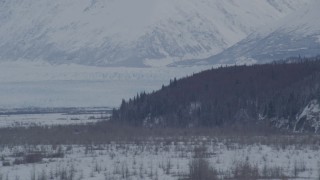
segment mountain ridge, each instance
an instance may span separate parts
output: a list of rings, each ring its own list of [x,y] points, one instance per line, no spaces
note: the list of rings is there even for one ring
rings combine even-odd
[[[298,1],[290,0],[273,1],[267,0],[254,2],[247,0],[241,2],[232,0],[224,1],[202,1],[142,0],[133,1],[123,0],[116,1],[106,0],[95,0],[90,2],[83,0],[62,1],[8,0],[2,0],[0,8],[0,61],[25,60],[43,60],[54,64],[69,63],[102,66],[163,66],[175,62],[195,58],[199,59],[211,56],[223,50],[244,38],[259,27],[284,17],[305,4],[309,4],[309,0]]]
[[[283,19],[261,29],[217,55],[201,60],[195,60],[178,63],[176,65],[184,65],[188,66],[196,64],[245,64],[264,63],[272,61],[276,59],[285,59],[298,56],[307,57],[311,57],[319,55],[320,49],[320,43],[319,39],[320,35],[320,24],[317,20],[319,13],[320,1],[313,1],[309,5],[291,14]]]

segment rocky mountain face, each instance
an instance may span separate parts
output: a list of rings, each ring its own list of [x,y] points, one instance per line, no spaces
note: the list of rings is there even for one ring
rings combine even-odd
[[[189,0],[116,0],[93,0],[89,1],[83,0],[57,0],[53,1],[47,0],[0,0],[0,61],[27,60],[43,60],[54,64],[71,63],[100,66],[162,66],[179,61],[205,58],[218,53],[233,45],[243,39],[263,25],[272,23],[279,20],[304,6],[309,4],[311,0],[261,0],[257,1],[247,0],[205,0],[201,1]],[[291,41],[290,37],[286,36],[278,41]],[[263,56],[273,56],[269,54]]]

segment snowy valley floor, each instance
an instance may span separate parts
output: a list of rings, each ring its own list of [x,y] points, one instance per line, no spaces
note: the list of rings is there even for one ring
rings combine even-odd
[[[86,126],[80,125],[72,125],[60,127],[38,127],[4,128],[0,129],[0,162],[0,179],[11,180],[44,180],[48,179],[67,180],[81,180],[130,179],[134,180],[145,179],[155,180],[196,179],[320,179],[320,156],[319,137],[315,135],[300,135],[284,134],[274,135],[242,133],[236,132],[224,135],[213,129],[200,129],[196,130],[180,129],[162,129],[146,130],[127,127],[122,128],[102,123],[97,127],[93,125]]]
[[[320,179],[320,137],[316,135],[284,134],[257,130],[251,133],[246,130],[188,129],[143,129],[117,126],[111,125],[102,120],[110,115],[110,108],[102,109],[98,108],[94,111],[86,109],[87,113],[77,113],[55,111],[47,113],[19,114],[21,110],[12,112],[7,110],[13,107],[25,108],[30,106],[39,107],[116,107],[120,105],[122,98],[127,99],[142,91],[150,92],[161,88],[161,84],[166,84],[174,77],[182,77],[211,67],[175,68],[114,68],[88,67],[76,65],[50,65],[46,64],[14,62],[14,63],[0,63],[0,180],[126,180],[164,180],[187,179],[191,180],[226,179],[241,179],[245,180],[264,179]]]
[[[171,79],[184,77],[191,74],[212,67],[192,67],[180,68],[176,67],[142,68],[112,67],[105,67],[85,66],[72,64],[54,65],[42,62],[29,62],[18,61],[14,62],[0,62],[0,108],[15,108],[38,107],[119,107],[122,99],[128,99],[143,91],[150,92],[160,89],[163,84],[165,85],[169,83]]]

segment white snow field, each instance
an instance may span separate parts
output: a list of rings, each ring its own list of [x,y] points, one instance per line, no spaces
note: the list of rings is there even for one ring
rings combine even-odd
[[[85,125],[108,120],[111,114],[111,109],[107,108],[100,107],[98,108],[59,108],[63,111],[57,111],[57,109],[53,109],[53,111],[45,111],[49,109],[45,109],[36,111],[31,109],[26,108],[22,109],[0,109],[0,128],[7,128],[26,127],[39,126],[46,127],[50,127],[60,125]]]
[[[186,178],[189,171],[189,167],[191,160],[204,159],[216,170],[218,177],[222,178],[241,179],[242,175],[247,178],[252,175],[251,179],[297,179],[295,180],[307,179],[314,180],[320,177],[320,153],[318,145],[307,145],[295,146],[282,144],[269,144],[271,145],[233,143],[226,141],[219,141],[216,139],[200,138],[187,141],[155,141],[126,143],[114,142],[104,145],[67,145],[63,146],[51,145],[23,146],[1,146],[0,151],[1,155],[0,178],[10,180],[40,179],[69,180],[103,180],[107,179],[116,180],[173,180]],[[46,154],[46,158],[38,159],[39,162],[25,164],[20,164],[24,156],[30,155],[35,153]],[[195,156],[199,152],[201,150],[201,156]],[[60,152],[61,158],[57,157]],[[255,177],[253,173],[261,178]],[[55,152],[56,158],[53,157]],[[239,178],[235,177],[236,174]]]
[[[45,126],[64,125],[68,125],[94,123],[102,120],[97,118],[100,116],[87,115],[89,114],[81,115],[65,115],[57,113],[53,113],[51,114],[32,114],[10,115],[0,115],[0,128],[9,127],[20,127],[41,126]]]
[[[160,68],[144,68],[110,67],[98,67],[77,65],[73,64],[53,65],[47,63],[15,61],[17,62],[6,62],[0,63],[0,108],[38,107],[118,107],[123,99],[128,99],[143,91],[148,92],[160,89],[163,84],[168,84],[170,79],[182,77],[205,69],[209,67],[173,68],[164,67]]]

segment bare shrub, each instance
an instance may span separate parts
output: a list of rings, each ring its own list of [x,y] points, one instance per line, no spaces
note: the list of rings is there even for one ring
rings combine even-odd
[[[52,153],[48,153],[46,156],[46,158],[63,158],[64,157],[64,153],[62,148],[60,145],[56,152]]]
[[[207,158],[208,156],[207,147],[202,145],[203,146],[198,146],[194,148],[193,153],[193,157],[196,158]]]
[[[24,162],[27,163],[37,163],[42,161],[43,155],[42,153],[38,152],[34,153],[28,154],[24,156]]]
[[[172,168],[172,164],[170,159],[168,159],[165,167],[165,172],[167,175],[170,174]]]
[[[284,169],[278,166],[274,166],[270,167],[266,165],[265,164],[262,170],[261,176],[264,178],[274,179],[275,178],[286,178],[286,176],[283,170]]]
[[[13,162],[13,166],[14,165],[26,164],[24,159],[20,157],[19,158],[15,158]]]
[[[305,172],[306,170],[306,165],[304,161],[302,160],[298,161],[296,161],[294,162],[293,173],[294,177],[298,177],[298,176],[301,172]]]
[[[36,180],[36,170],[34,165],[31,171],[30,178],[32,180]]]
[[[121,177],[124,179],[128,179],[130,174],[128,166],[126,162],[123,162],[121,168]]]
[[[255,180],[259,178],[260,177],[259,172],[258,166],[250,164],[248,160],[244,161],[246,162],[236,162],[234,163],[234,167],[232,169],[233,178],[239,180]]]
[[[36,180],[47,180],[48,178],[47,173],[45,169],[44,168],[38,176],[38,179]]]
[[[320,180],[320,160],[317,164],[317,172],[318,174],[317,179]]]
[[[55,171],[54,176],[55,178],[53,179],[64,180],[74,180],[75,178],[76,169],[75,168],[73,164],[72,164],[68,167],[67,167],[59,165]]]
[[[68,176],[67,180],[74,180],[75,179],[75,175],[76,171],[74,166],[72,163],[68,170],[68,174],[67,178]]]
[[[98,161],[95,161],[95,163],[93,167],[93,172],[97,172],[100,173],[102,169],[100,163],[99,165]]]
[[[2,164],[4,166],[10,166],[11,165],[10,161],[3,161]]]
[[[244,146],[258,143],[262,145],[274,145],[279,147],[283,146],[298,145],[302,147],[306,145],[312,145],[318,149],[320,142],[317,135],[295,134],[273,131],[268,131],[261,129],[256,129],[252,131],[243,131],[243,129],[236,130],[229,127],[209,128],[166,128],[153,128],[151,129],[121,125],[110,121],[106,122],[100,122],[96,124],[89,124],[85,126],[81,125],[73,125],[48,127],[34,126],[26,128],[22,127],[6,128],[2,128],[0,132],[0,144],[5,145],[27,144],[31,145],[48,144],[57,147],[57,144],[80,144],[85,145],[110,143],[111,141],[134,142],[137,144],[148,137],[148,139],[160,139],[167,142],[163,145],[171,145],[173,142],[193,139],[196,137],[206,136],[204,137],[223,139],[231,145],[231,148],[238,148],[232,146],[237,143],[238,143]],[[79,133],[74,133],[75,128],[79,130]],[[89,147],[86,152],[90,153]]]
[[[13,162],[14,165],[27,164],[37,163],[41,162],[44,156],[41,152],[36,152],[34,153],[26,154],[22,157],[17,157]]]
[[[217,171],[212,167],[210,166],[209,161],[203,158],[195,158],[190,162],[189,167],[189,171],[188,178],[186,179],[193,180],[215,180],[219,179]]]

